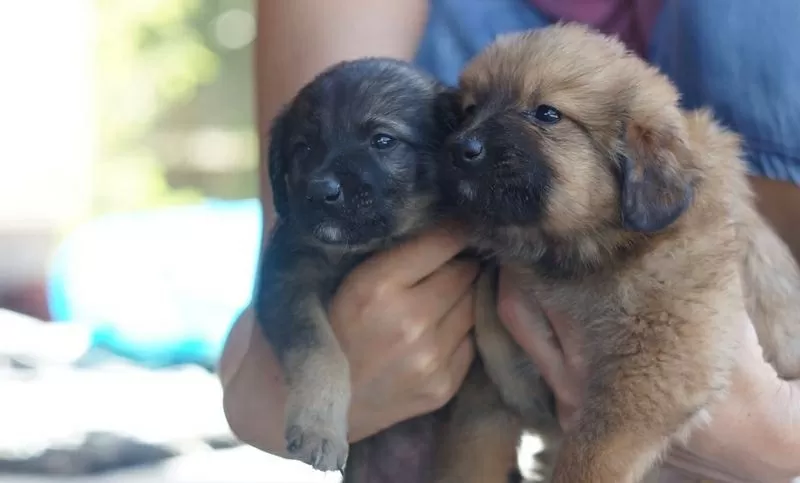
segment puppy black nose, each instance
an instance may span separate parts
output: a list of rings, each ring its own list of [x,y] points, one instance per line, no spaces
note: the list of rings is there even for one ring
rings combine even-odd
[[[340,182],[333,174],[329,174],[316,178],[312,179],[309,183],[307,194],[307,200],[318,203],[334,204],[342,201],[342,191]]]
[[[471,137],[458,142],[454,145],[453,156],[454,163],[461,168],[468,168],[476,166],[477,164],[481,162],[484,156],[484,147],[481,141],[473,137]]]

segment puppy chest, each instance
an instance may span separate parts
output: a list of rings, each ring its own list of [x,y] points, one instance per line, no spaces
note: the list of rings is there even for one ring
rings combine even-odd
[[[619,306],[620,300],[616,288],[618,284],[613,280],[588,280],[553,282],[529,274],[525,277],[517,277],[517,280],[523,280],[525,290],[535,300],[549,311],[567,316],[582,324],[586,324],[594,322],[601,318],[610,317],[620,313]]]

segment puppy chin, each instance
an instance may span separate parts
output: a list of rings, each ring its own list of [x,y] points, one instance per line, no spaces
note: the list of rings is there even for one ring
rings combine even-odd
[[[381,226],[370,226],[370,223],[360,223],[357,221],[325,220],[313,226],[311,230],[313,237],[322,244],[332,246],[346,246],[351,250],[363,250],[371,247],[382,239],[386,238],[390,234]]]
[[[475,180],[454,176],[450,176],[445,179],[441,186],[442,194],[452,207],[462,207],[477,202],[479,193],[481,188],[478,182]]]
[[[458,180],[456,190],[459,201],[460,200],[467,202],[472,202],[476,201],[478,194],[478,188],[477,183],[469,180]]]
[[[501,181],[492,179],[479,180],[469,180],[461,179],[453,182],[449,187],[449,197],[451,207],[461,219],[469,223],[478,223],[485,228],[511,226],[521,226],[534,224],[540,221],[541,205],[539,198],[529,187],[516,184],[506,184]]]
[[[313,228],[313,236],[322,243],[334,245],[343,244],[347,242],[346,232],[342,226],[336,222],[332,221],[327,221],[320,223]]]

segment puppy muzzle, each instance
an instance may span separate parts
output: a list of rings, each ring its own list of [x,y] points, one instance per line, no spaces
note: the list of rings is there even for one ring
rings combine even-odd
[[[474,135],[467,135],[467,136],[456,138],[449,145],[451,160],[454,166],[465,171],[474,171],[483,165],[486,159],[486,150],[483,141]]]
[[[331,173],[326,173],[323,175],[314,177],[309,181],[306,196],[306,198],[310,203],[320,205],[334,205],[342,203],[344,199],[341,182],[335,174]]]

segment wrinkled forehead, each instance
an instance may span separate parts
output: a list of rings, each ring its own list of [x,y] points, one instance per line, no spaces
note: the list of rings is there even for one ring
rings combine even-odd
[[[422,77],[389,71],[381,74],[360,78],[338,76],[321,79],[299,98],[294,110],[297,116],[317,125],[320,130],[352,131],[376,129],[380,126],[390,128],[399,135],[418,136],[432,120],[437,92],[435,84]]]
[[[563,35],[540,35],[502,39],[474,59],[465,69],[460,79],[460,86],[465,102],[488,103],[529,106],[539,103],[552,104],[562,110],[576,112],[590,108],[596,109],[599,102],[606,108],[612,99],[616,105],[626,102],[625,93],[630,90],[630,74],[624,53],[613,44],[598,41],[596,37],[568,39]]]

